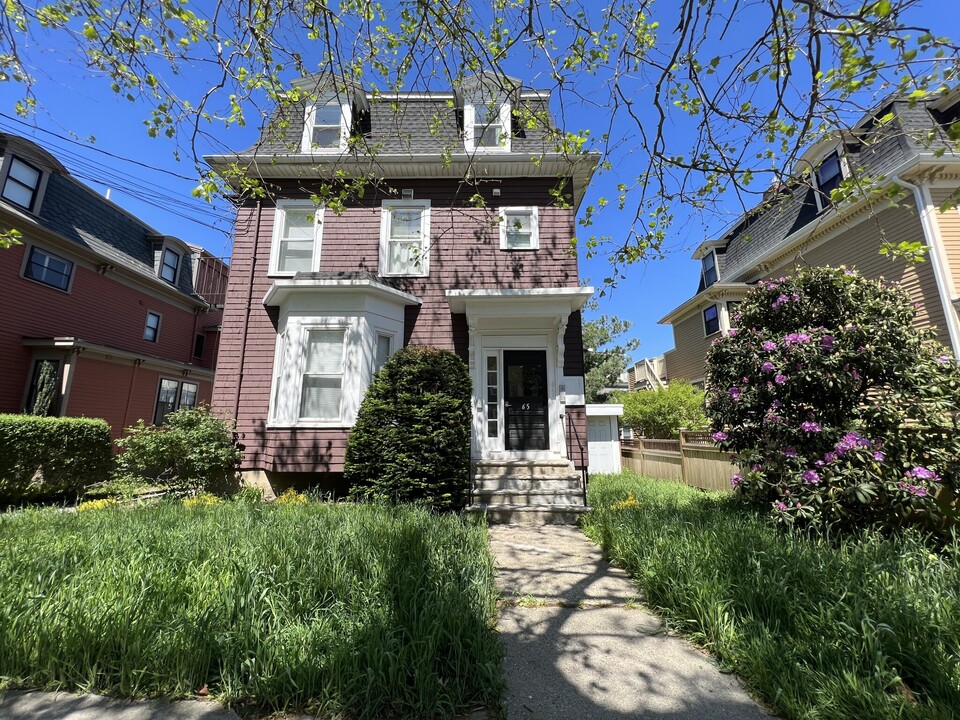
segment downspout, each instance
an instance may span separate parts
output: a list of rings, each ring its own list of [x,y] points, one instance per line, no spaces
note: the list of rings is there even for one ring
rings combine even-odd
[[[257,255],[261,225],[262,204],[258,199],[257,204],[257,214],[251,260],[251,267],[248,282],[248,290],[245,315],[241,340],[235,401],[233,416],[234,420],[238,418],[241,390],[244,377],[245,348],[252,308],[253,289],[257,262]]]
[[[930,261],[934,274],[950,339],[952,352],[955,358],[960,358],[960,329],[957,325],[956,314],[952,304],[950,279],[947,275],[945,259],[942,254],[942,246],[938,239],[938,226],[932,214],[932,198],[929,204],[924,196],[924,189],[917,185],[903,180],[897,175],[892,175],[891,180],[900,187],[913,192],[920,219],[925,241],[929,249]]]

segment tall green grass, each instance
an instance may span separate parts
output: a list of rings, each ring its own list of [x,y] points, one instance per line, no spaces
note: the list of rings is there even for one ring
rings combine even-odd
[[[18,685],[77,689],[129,696],[187,696],[204,687],[222,699],[271,711],[308,710],[325,716],[446,718],[475,705],[497,705],[502,680],[501,652],[495,630],[496,596],[485,528],[413,509],[314,503],[289,506],[231,503],[189,509],[174,503],[136,509],[112,509],[71,514],[37,511],[0,516],[0,674]]]
[[[827,720],[883,718],[947,719],[960,717],[960,544],[955,543],[936,553],[915,536],[892,539],[870,536],[832,542],[781,532],[728,496],[708,494],[681,485],[626,475],[593,479],[590,492],[591,513],[584,528],[638,581],[650,603],[684,633],[713,651],[779,714],[787,718]],[[637,502],[622,502],[633,495]]]

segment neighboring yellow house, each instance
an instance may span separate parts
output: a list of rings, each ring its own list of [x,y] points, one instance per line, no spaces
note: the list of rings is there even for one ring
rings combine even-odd
[[[821,142],[805,153],[797,169],[798,182],[770,189],[761,204],[745,214],[725,237],[702,243],[692,256],[703,265],[697,293],[659,321],[674,326],[674,349],[665,353],[666,378],[703,383],[706,352],[714,338],[729,331],[735,305],[758,280],[790,274],[802,266],[846,265],[869,277],[897,281],[909,292],[918,308],[917,326],[934,328],[938,340],[960,357],[960,211],[956,207],[940,211],[939,207],[960,188],[960,156],[955,138],[960,127],[960,91],[959,87],[948,94],[910,103],[902,98],[891,98],[863,117],[853,128]],[[883,189],[902,188],[904,195],[896,206],[877,196],[849,200],[834,207],[829,194],[843,179],[860,177]],[[879,254],[884,243],[919,242],[927,249],[925,261],[913,264]]]

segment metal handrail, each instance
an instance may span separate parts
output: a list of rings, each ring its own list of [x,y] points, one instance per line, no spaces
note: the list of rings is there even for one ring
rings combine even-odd
[[[584,447],[575,424],[573,422],[569,412],[566,416],[568,431],[568,437],[572,436],[576,441],[579,451],[579,457],[581,465],[582,487],[583,502],[585,507],[587,504],[587,488],[589,481],[589,472],[585,460],[584,451]]]

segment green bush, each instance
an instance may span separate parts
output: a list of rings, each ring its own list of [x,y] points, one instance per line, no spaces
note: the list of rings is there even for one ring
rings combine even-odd
[[[113,458],[109,425],[102,419],[41,417],[30,415],[0,415],[0,500],[11,502],[25,499],[80,496],[87,485],[107,479],[113,467]]]
[[[118,459],[119,475],[177,490],[201,490],[220,489],[230,485],[242,457],[242,451],[234,441],[234,423],[211,414],[209,407],[200,406],[194,409],[184,409],[169,414],[164,425],[159,427],[145,424],[143,420],[126,430],[126,435],[116,442],[124,451]]]
[[[876,533],[830,538],[810,537],[795,530],[774,527],[765,516],[747,507],[733,494],[708,493],[673,482],[661,482],[627,474],[592,479],[588,499],[594,511],[585,519],[585,531],[602,545],[608,556],[631,573],[651,607],[667,618],[668,624],[718,655],[721,666],[734,671],[778,716],[788,720],[946,720],[956,718],[960,702],[960,542],[953,540],[935,552],[914,531],[887,538]]]
[[[350,494],[355,498],[426,504],[438,509],[461,509],[466,501],[469,478],[472,387],[467,366],[452,352],[429,348],[408,347],[394,354],[375,377],[364,398],[346,450],[344,474],[351,487]]]
[[[935,499],[941,488],[957,490],[960,477],[960,369],[944,347],[932,340],[932,332],[915,329],[916,311],[906,291],[843,269],[807,268],[794,277],[760,282],[738,307],[737,330],[715,342],[708,354],[707,410],[722,448],[736,452],[741,471],[731,479],[742,495],[784,524],[809,526],[821,530],[889,529],[917,521],[931,530],[940,527],[950,506]]]
[[[671,381],[667,387],[650,390],[643,390],[620,394],[615,401],[624,404],[623,424],[632,428],[637,433],[648,438],[679,438],[679,429],[699,430],[707,427],[708,423],[704,410],[704,393],[685,381]]]
[[[461,718],[478,706],[496,705],[502,676],[501,651],[495,628],[496,593],[485,528],[452,515],[437,516],[423,509],[340,503],[264,504],[252,500],[210,502],[206,495],[192,507],[174,501],[129,508],[107,501],[82,513],[36,512],[0,514],[0,677],[23,687],[89,691],[128,697],[192,697],[205,685],[212,696],[245,709],[245,715],[303,712],[326,718]]]

